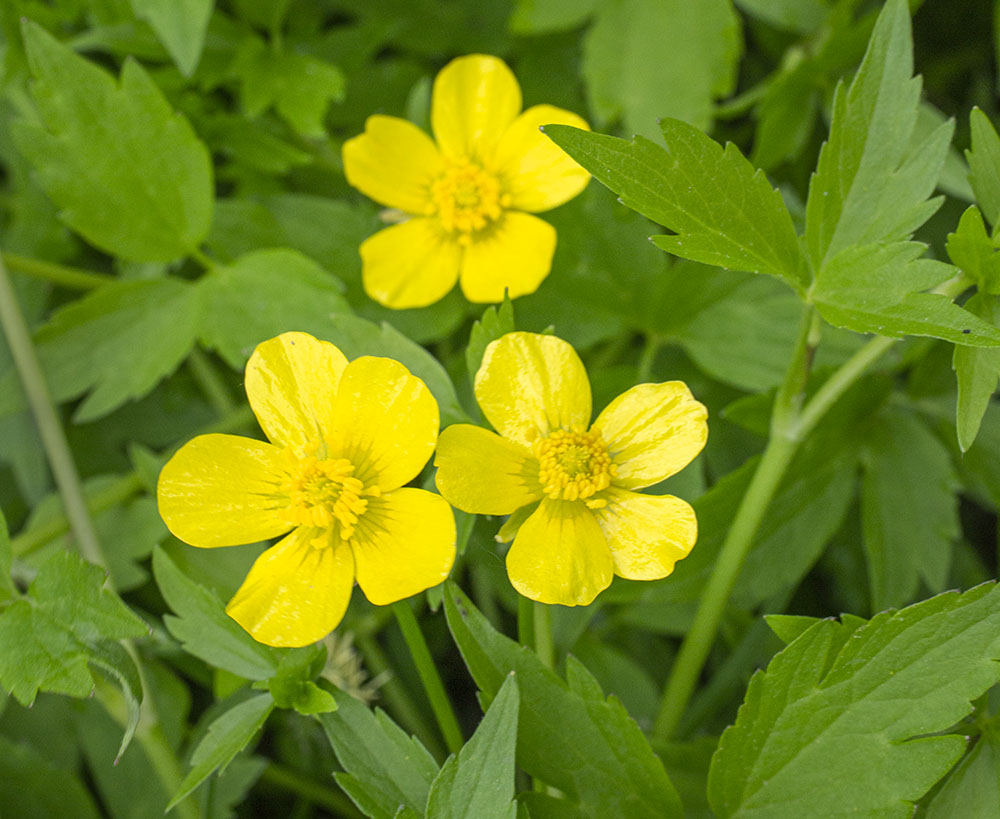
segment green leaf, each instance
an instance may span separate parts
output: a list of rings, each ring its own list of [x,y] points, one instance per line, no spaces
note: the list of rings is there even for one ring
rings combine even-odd
[[[948,234],[946,248],[951,261],[974,281],[978,289],[993,295],[1000,294],[1000,250],[988,235],[979,208],[972,204],[961,216],[956,232]]]
[[[271,694],[263,693],[243,701],[229,709],[211,723],[206,734],[193,752],[191,759],[192,767],[179,786],[167,807],[167,812],[196,788],[217,768],[222,772],[233,758],[248,745],[263,725],[275,706]]]
[[[862,522],[873,608],[877,610],[910,602],[917,592],[919,580],[923,580],[932,593],[946,588],[953,544],[962,532],[958,517],[957,480],[948,451],[927,427],[914,415],[896,411],[888,413],[871,429],[867,437],[861,495]]]
[[[35,81],[33,94],[42,122],[15,122],[14,135],[19,148],[35,167],[42,186],[60,209],[62,218],[88,241],[105,251],[132,261],[171,261],[197,248],[208,232],[213,206],[213,177],[209,153],[183,117],[175,113],[145,71],[132,59],[125,61],[120,84],[102,69],[63,46],[35,23],[25,22],[24,36]]]
[[[657,819],[683,815],[679,797],[641,731],[616,698],[605,698],[594,678],[577,663],[568,686],[531,651],[498,633],[453,583],[446,584],[445,607],[449,628],[474,679],[488,701],[496,696],[508,674],[515,671],[520,697],[517,751],[518,767],[564,792],[565,799],[539,797],[539,815],[569,815],[599,819],[611,816]],[[536,805],[530,805],[532,815],[536,815]]]
[[[185,77],[192,75],[200,59],[208,24],[214,5],[214,0],[129,0],[137,17],[148,22]]]
[[[848,91],[841,83],[835,94],[830,135],[820,154],[817,169],[811,180],[806,211],[806,240],[814,269],[820,270],[828,260],[850,246],[883,241],[895,242],[907,238],[939,207],[941,199],[927,201],[937,182],[951,138],[954,123],[946,122],[917,144],[913,144],[921,87],[920,79],[914,77],[909,13],[905,0],[889,0],[878,17],[866,54]]]
[[[736,69],[742,46],[740,23],[730,0],[701,0],[696,9],[684,0],[602,0],[598,5],[594,23],[584,38],[582,68],[590,107],[604,128],[622,118],[627,131],[654,137],[659,117],[675,117],[706,130],[712,122],[713,99],[729,94],[735,87]]]
[[[319,719],[345,773],[335,773],[336,781],[366,816],[376,819],[393,819],[401,805],[421,816],[433,781],[438,773],[438,766],[417,738],[410,737],[379,709],[373,712],[366,706],[343,691],[333,690],[333,695],[338,706],[336,712],[319,715]]]
[[[956,346],[953,355],[953,367],[956,373],[958,392],[956,407],[956,426],[958,442],[962,452],[967,451],[973,443],[1000,377],[1000,350]],[[1000,322],[1000,308],[997,297],[978,292],[965,303],[964,308],[994,325]]]
[[[215,667],[222,668],[247,679],[262,680],[271,678],[279,666],[273,650],[255,640],[225,613],[223,603],[216,595],[181,572],[164,550],[158,547],[153,552],[153,568],[156,581],[165,600],[178,617],[167,615],[163,619],[171,634],[182,643],[186,651]]]
[[[432,785],[427,803],[426,816],[430,819],[464,819],[471,816],[480,819],[515,819],[518,810],[514,799],[515,747],[517,732],[519,697],[515,676],[512,672],[505,680],[473,736],[458,753],[447,760]]]
[[[8,527],[2,509],[0,509],[0,607],[8,601],[16,598],[18,594],[11,577],[11,570],[13,557]]]
[[[471,379],[475,378],[481,364],[486,347],[493,341],[498,339],[502,336],[515,330],[515,326],[513,305],[506,293],[503,302],[498,306],[488,306],[480,319],[475,321],[470,332],[469,344],[466,349],[465,358],[467,370]]]
[[[1000,739],[994,725],[988,727],[980,737],[973,748],[951,773],[945,784],[934,796],[928,804],[923,819],[953,819],[957,817],[988,817],[995,815],[1000,801]]]
[[[792,642],[816,623],[819,618],[809,616],[772,614],[774,615],[765,615],[765,619],[769,628],[787,645]]]
[[[587,20],[599,5],[600,0],[517,0],[516,4],[507,24],[512,32],[523,35],[542,34],[573,29]]]
[[[737,6],[747,13],[762,20],[775,27],[801,33],[809,33],[815,31],[831,13],[830,4],[825,0],[735,0]]]
[[[131,656],[119,643],[104,641],[90,645],[88,660],[91,666],[99,668],[118,683],[124,697],[127,715],[125,720],[124,731],[114,762],[118,762],[129,746],[138,726],[140,717],[140,708],[143,698],[143,686],[139,672]]]
[[[971,141],[971,149],[965,152],[969,167],[969,180],[972,186],[976,200],[992,229],[1000,220],[1000,138],[986,114],[979,107],[974,107],[970,115]]]
[[[298,650],[285,652],[274,676],[265,685],[279,708],[294,709],[305,716],[336,711],[337,705],[332,695],[318,686],[313,681],[322,671],[327,658],[326,649],[320,644]],[[263,687],[260,682],[254,687]]]
[[[50,819],[57,816],[71,816],[75,819],[97,819],[100,815],[88,791],[73,772],[55,766],[31,748],[14,742],[0,735],[0,802],[3,806],[5,815],[22,819]]]
[[[199,282],[203,303],[201,337],[205,344],[217,350],[234,369],[241,369],[257,344],[288,330],[313,332],[314,328],[329,327],[331,313],[351,312],[342,294],[344,286],[315,262],[298,252],[290,249],[269,249],[252,252],[242,256],[228,266],[217,268]]]
[[[620,196],[623,203],[676,233],[652,239],[660,247],[683,258],[737,270],[778,276],[799,291],[805,288],[809,276],[794,227],[780,194],[772,188],[763,173],[754,169],[731,142],[724,149],[699,130],[678,120],[668,119],[660,122],[667,149],[639,136],[629,141],[559,125],[545,126],[545,133],[600,181]]]

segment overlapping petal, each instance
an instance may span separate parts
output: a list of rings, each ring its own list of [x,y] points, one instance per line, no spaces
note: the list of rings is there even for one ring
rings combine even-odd
[[[383,491],[396,489],[414,478],[428,461],[434,449],[439,427],[439,410],[436,402],[424,382],[409,373],[405,366],[391,359],[366,356],[354,360],[345,368],[331,411],[338,421],[329,443],[331,457],[345,458],[355,466],[354,476],[367,485],[375,484]]]
[[[600,429],[618,470],[614,484],[630,489],[652,485],[674,474],[688,464],[703,448],[707,439],[707,409],[694,399],[685,383],[678,381],[655,384],[640,384],[626,391],[610,403],[594,422],[594,427]]]
[[[347,359],[336,346],[300,332],[287,332],[258,345],[246,365],[245,386],[249,402],[262,428],[273,443],[298,449],[323,444],[327,434],[333,425],[332,405],[341,375],[347,365]],[[318,455],[323,456],[322,447]]]
[[[243,583],[227,607],[226,612],[258,641],[273,646],[304,646],[322,638],[339,624],[347,608],[354,580],[354,561],[350,547],[330,532],[301,527],[263,553],[255,562]]]
[[[381,204],[412,214],[423,215],[430,201],[430,184],[441,172],[445,163],[432,139],[417,126],[404,119],[376,114],[366,120],[364,133],[345,142],[343,148],[344,170],[348,183]]]
[[[503,134],[496,151],[494,165],[502,181],[503,189],[511,196],[511,206],[516,209],[531,212],[541,212],[558,206],[578,195],[586,186],[591,175],[539,130],[545,124],[564,124],[589,131],[587,122],[575,113],[549,105],[536,105],[521,113]]]
[[[359,247],[363,263],[363,282],[366,293],[377,302],[395,309],[422,307],[440,300],[452,289],[458,278],[462,260],[462,248],[431,219],[420,217],[382,230],[365,240]]]
[[[431,106],[431,124],[438,146],[447,157],[455,159],[465,158],[480,161],[491,159],[501,136],[520,111],[522,103],[520,87],[509,67],[501,60],[493,56],[474,54],[455,59],[443,68],[434,81]]]
[[[477,400],[485,416],[501,435],[520,445],[529,447],[539,434],[546,434],[556,428],[587,427],[592,409],[590,385],[583,364],[570,344],[554,336],[514,331],[488,345],[475,380],[474,389]]]
[[[437,488],[449,503],[459,509],[471,513],[498,515],[506,515],[541,498],[537,462],[527,448],[507,440],[492,432],[474,425],[458,424],[447,427],[439,437],[435,459]]]
[[[368,510],[359,522],[351,543],[354,555],[358,583],[368,599],[376,605],[385,605],[410,596],[443,582],[452,567],[455,554],[456,530],[453,513],[448,503],[440,496],[421,489],[402,488],[370,501]]]
[[[217,547],[250,543],[281,535],[293,526],[283,513],[288,503],[287,497],[281,494],[280,483],[284,475],[279,448],[267,443],[233,435],[211,434],[196,437],[184,445],[163,467],[158,481],[157,496],[160,514],[171,532],[180,539],[194,546]]]
[[[513,298],[534,292],[549,273],[556,244],[556,229],[540,218],[515,211],[506,211],[496,224],[468,245],[462,262],[460,280],[463,293],[472,302],[502,302],[505,290]]]
[[[615,573],[630,580],[653,580],[667,576],[673,571],[675,563],[689,553],[697,538],[697,522],[693,508],[684,500],[671,496],[651,496],[613,487],[601,494],[609,503],[595,512],[612,554]]]
[[[613,561],[607,542],[593,513],[583,503],[546,499],[522,525],[506,557],[508,576],[519,594],[539,602],[572,606],[589,604],[612,581]]]

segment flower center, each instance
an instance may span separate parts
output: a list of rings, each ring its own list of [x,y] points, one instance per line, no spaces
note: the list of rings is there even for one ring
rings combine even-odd
[[[583,499],[590,508],[601,508],[607,501],[597,500],[587,500],[597,492],[608,487],[617,470],[616,465],[612,463],[599,431],[595,429],[588,431],[559,429],[535,441],[533,449],[539,463],[539,480],[545,493],[552,499],[574,500]]]
[[[301,526],[329,529],[339,526],[340,537],[344,540],[350,539],[358,521],[367,509],[368,503],[365,496],[377,496],[381,493],[377,486],[365,487],[361,480],[352,476],[355,467],[346,459],[320,459],[312,455],[303,457],[291,452],[285,452],[291,467],[281,489],[290,499],[286,515],[292,523]],[[320,538],[316,542],[326,542]]]
[[[431,184],[431,204],[428,209],[428,215],[436,215],[445,230],[461,234],[460,240],[468,241],[468,235],[482,229],[500,217],[502,210],[509,202],[509,197],[501,194],[499,180],[473,163],[467,161],[460,164],[453,164]]]

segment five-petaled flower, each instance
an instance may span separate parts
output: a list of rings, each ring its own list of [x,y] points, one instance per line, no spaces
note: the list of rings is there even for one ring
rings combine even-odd
[[[383,606],[441,583],[449,572],[455,556],[455,522],[450,506],[438,495],[418,488],[401,488],[419,473],[433,452],[439,426],[438,405],[424,383],[395,360],[364,356],[349,363],[338,347],[303,333],[289,332],[259,345],[248,362],[244,381],[249,402],[270,442],[219,434],[198,436],[183,446],[162,469],[158,485],[159,510],[170,531],[184,542],[201,547],[222,547],[288,535],[260,556],[225,610],[258,641],[277,646],[302,646],[322,638],[341,622],[355,578],[370,601]]]
[[[587,129],[586,121],[571,112],[548,105],[537,105],[521,112],[521,89],[507,65],[495,56],[471,55],[452,60],[435,78],[431,104],[431,124],[437,143],[410,121],[383,115],[368,117],[364,133],[347,141],[342,152],[347,181],[371,198],[402,213],[406,221],[380,231],[360,245],[365,291],[376,301],[393,308],[421,307],[437,301],[449,292],[459,278],[464,295],[472,302],[499,302],[508,288],[511,298],[534,292],[549,271],[556,243],[556,229],[533,214],[561,205],[581,192],[590,176],[538,130],[544,124],[559,123]]]
[[[516,527],[516,534],[506,559],[508,574],[518,593],[540,602],[585,606],[610,584],[613,574],[636,580],[654,580],[670,574],[676,561],[687,555],[696,540],[697,526],[693,508],[677,497],[645,495],[632,491],[658,482],[679,471],[701,451],[707,438],[706,411],[682,381],[636,385],[613,400],[588,429],[592,411],[590,386],[584,366],[570,344],[555,337],[515,331],[489,344],[475,379],[475,396],[486,418],[500,434],[470,424],[450,425],[440,436],[436,458],[438,490],[454,507],[472,513],[512,516],[501,530],[502,540]]]

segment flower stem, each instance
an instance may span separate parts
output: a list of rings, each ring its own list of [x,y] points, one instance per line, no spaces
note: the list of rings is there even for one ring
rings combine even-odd
[[[451,704],[422,632],[408,600],[401,600],[392,604],[392,609],[402,632],[424,687],[448,750],[452,753],[457,753],[463,746],[464,740]]]
[[[544,665],[548,668],[553,669],[555,664],[555,655],[552,637],[551,618],[551,609],[546,603],[533,602],[534,626],[534,642],[536,654]]]
[[[518,594],[517,627],[518,642],[527,647],[532,647],[535,643],[535,626],[533,605],[533,601],[522,595]]]
[[[642,349],[637,367],[637,383],[649,383],[652,377],[652,373],[655,362],[656,356],[662,345],[662,339],[655,334],[650,333],[646,335],[644,345]]]
[[[10,271],[45,280],[70,289],[85,290],[93,289],[115,281],[116,277],[109,274],[89,271],[5,252],[0,255]]]

